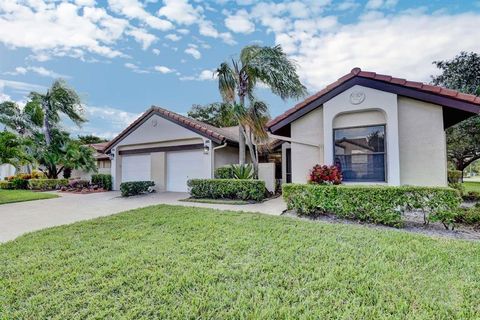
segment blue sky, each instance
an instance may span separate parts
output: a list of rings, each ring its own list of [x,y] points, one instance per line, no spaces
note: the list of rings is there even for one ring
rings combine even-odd
[[[480,52],[480,34],[477,29],[480,18],[480,1],[324,0],[292,1],[214,0],[209,1],[187,0],[81,0],[63,1],[41,0],[0,0],[0,101],[9,99],[22,103],[30,90],[43,91],[57,78],[63,78],[81,94],[89,121],[82,129],[68,127],[74,133],[90,133],[111,138],[151,105],[155,104],[185,114],[193,104],[205,104],[221,100],[211,73],[220,62],[235,56],[243,46],[250,44],[271,45],[280,44],[289,56],[296,61],[302,81],[311,94],[345,74],[355,67],[419,81],[427,81],[436,71],[430,62],[452,57],[462,50]],[[270,94],[266,89],[259,88],[257,94],[270,105],[271,116],[276,116],[293,105],[295,101],[284,102]]]

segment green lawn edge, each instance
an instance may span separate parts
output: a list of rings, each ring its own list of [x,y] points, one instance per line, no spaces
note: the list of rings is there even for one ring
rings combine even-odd
[[[0,205],[12,203],[41,200],[56,198],[60,196],[55,194],[42,192],[36,192],[28,190],[0,190]]]

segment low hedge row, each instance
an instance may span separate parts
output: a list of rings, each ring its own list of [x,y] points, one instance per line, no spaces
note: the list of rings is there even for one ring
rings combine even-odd
[[[5,190],[10,189],[14,189],[13,184],[11,182],[7,181],[0,181],[0,189],[4,189]]]
[[[39,190],[43,191],[50,190],[55,190],[68,185],[68,179],[32,179],[28,180],[28,188],[32,190]]]
[[[214,174],[215,179],[233,179],[234,177],[233,168],[230,166],[225,166],[217,168],[216,167]]]
[[[97,185],[102,188],[109,191],[112,190],[112,176],[109,174],[93,174],[91,177],[91,181],[93,185]]]
[[[137,195],[148,192],[150,187],[152,187],[156,184],[152,181],[133,181],[131,182],[124,182],[120,184],[120,188],[121,194],[124,197],[132,196]]]
[[[192,179],[187,182],[190,191],[190,195],[194,198],[221,199],[228,199],[260,201],[264,199],[267,191],[266,190],[265,182],[260,180],[234,179]]]
[[[449,188],[402,186],[398,187],[384,186],[363,186],[292,184],[284,184],[283,189],[283,196],[289,209],[295,209],[299,215],[334,214],[338,217],[397,227],[403,226],[402,213],[406,210],[423,210],[427,222],[430,214],[443,211],[457,209],[461,202],[461,198],[456,190]]]

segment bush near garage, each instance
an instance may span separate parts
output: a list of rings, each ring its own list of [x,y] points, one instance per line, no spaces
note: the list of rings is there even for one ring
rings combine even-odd
[[[120,184],[120,188],[121,194],[124,197],[132,196],[137,195],[144,193],[149,192],[151,187],[152,187],[156,184],[152,181],[134,181],[130,182],[124,182]]]
[[[97,185],[105,190],[111,191],[112,189],[112,176],[109,174],[93,174],[91,177],[91,182],[93,185]]]
[[[361,186],[298,184],[285,184],[283,188],[283,196],[289,209],[296,210],[298,215],[312,216],[323,214],[332,214],[341,218],[350,219],[396,227],[403,227],[402,213],[407,210],[418,210],[424,213],[425,222],[428,223],[430,217],[436,213],[447,210],[456,210],[462,202],[457,190],[449,188],[438,187],[390,186]]]
[[[46,191],[49,190],[56,190],[68,185],[68,180],[66,179],[32,179],[28,180],[28,188],[32,190]]]
[[[264,199],[267,193],[265,182],[260,180],[234,179],[192,179],[187,182],[187,184],[190,189],[190,194],[193,198],[214,199],[230,199],[250,201],[260,201]]]
[[[215,179],[232,179],[234,178],[233,169],[231,166],[225,166],[215,169],[214,175]]]

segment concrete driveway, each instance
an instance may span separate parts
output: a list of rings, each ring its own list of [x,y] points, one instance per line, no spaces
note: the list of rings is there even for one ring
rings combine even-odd
[[[13,239],[25,233],[46,228],[113,214],[128,210],[159,204],[165,204],[200,207],[228,210],[251,212],[256,212],[273,215],[280,215],[286,207],[282,197],[256,204],[238,205],[210,204],[187,202],[182,202],[177,200],[188,198],[188,193],[177,193],[165,192],[126,198],[121,198],[119,192],[108,192],[83,195],[79,194],[59,193],[60,198],[7,204],[0,205],[0,242],[5,242]]]

